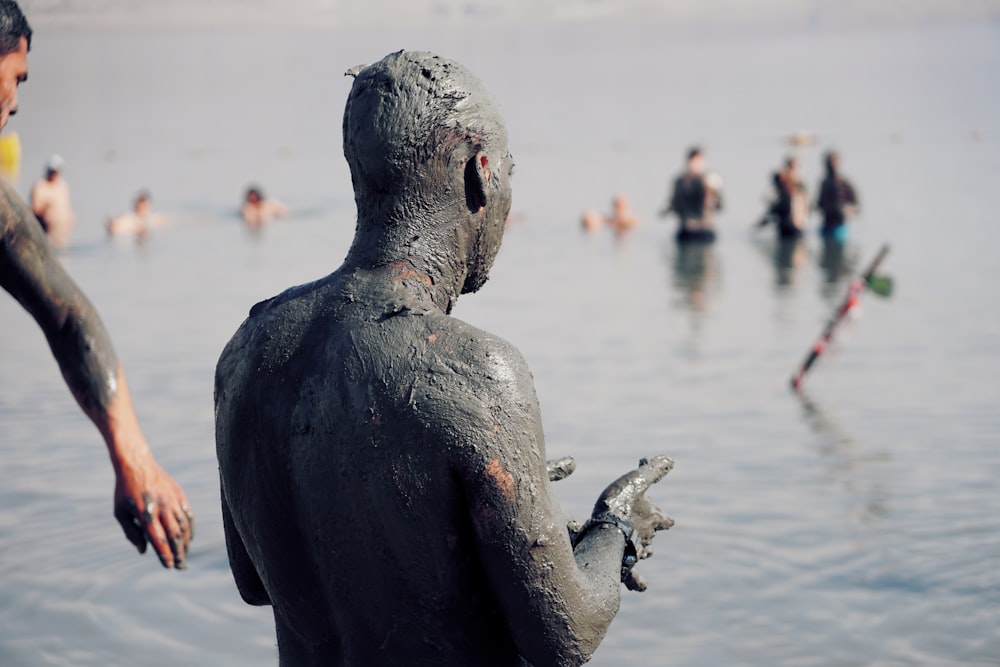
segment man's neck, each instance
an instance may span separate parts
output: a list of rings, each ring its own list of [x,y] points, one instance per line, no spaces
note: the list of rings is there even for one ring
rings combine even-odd
[[[359,222],[356,235],[345,262],[345,268],[359,269],[385,275],[387,279],[400,282],[428,295],[435,305],[445,313],[450,312],[458,298],[465,280],[467,270],[464,257],[460,258],[455,236],[442,234],[442,226],[431,224],[395,224],[385,225]]]

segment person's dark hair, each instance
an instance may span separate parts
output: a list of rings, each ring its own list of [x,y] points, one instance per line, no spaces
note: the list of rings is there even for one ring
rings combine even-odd
[[[0,0],[0,57],[17,50],[20,38],[25,37],[29,50],[31,44],[32,30],[20,8],[14,0]]]
[[[264,197],[262,192],[260,188],[256,186],[251,186],[247,188],[245,195],[245,201],[249,201],[252,196],[256,196],[258,201],[263,201]]]
[[[144,201],[148,202],[151,201],[151,196],[148,190],[140,190],[137,194],[133,203],[137,204]]]
[[[693,147],[689,149],[687,156],[687,160],[689,161],[694,158],[698,156],[702,155],[702,151],[700,147]]]
[[[827,171],[831,172],[831,173],[835,172],[839,161],[839,156],[836,151],[828,151],[824,157],[824,163],[826,167]]]

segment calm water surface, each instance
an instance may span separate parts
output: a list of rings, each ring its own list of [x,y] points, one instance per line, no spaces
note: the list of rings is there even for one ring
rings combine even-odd
[[[678,521],[641,569],[651,586],[645,594],[624,593],[621,610],[592,665],[1000,665],[1000,314],[995,193],[1000,177],[1000,26],[986,24],[791,34],[781,31],[662,40],[654,27],[632,27],[610,38],[586,27],[556,27],[494,37],[429,32],[267,33],[184,31],[39,31],[33,44],[31,79],[10,129],[19,132],[25,156],[19,189],[25,194],[49,152],[64,155],[79,221],[65,264],[99,307],[125,365],[141,421],[160,461],[185,488],[200,522],[188,572],[162,572],[151,555],[136,557],[111,516],[112,474],[96,432],[75,406],[33,321],[8,297],[0,302],[0,665],[272,665],[277,662],[270,613],[241,603],[228,570],[219,509],[212,412],[212,375],[218,354],[254,302],[336,269],[352,236],[354,215],[349,178],[340,150],[340,118],[350,81],[341,72],[401,47],[432,49],[464,62],[480,75],[504,106],[516,161],[514,221],[487,288],[462,300],[454,314],[516,343],[534,370],[551,455],[575,455],[579,472],[556,487],[561,502],[575,516],[585,516],[601,487],[644,455],[668,453],[677,465],[654,496]],[[813,236],[789,253],[749,229],[762,210],[770,172],[793,149],[813,189],[826,145],[839,147],[865,208],[842,258],[832,257]],[[710,249],[680,253],[656,214],[686,147],[697,140],[726,182],[720,241]],[[863,317],[848,324],[796,397],[786,383],[847,285],[884,241],[893,245],[884,267],[897,281],[892,299],[864,298]],[[143,244],[102,238],[101,223],[145,187],[174,223]],[[297,210],[297,215],[250,236],[234,216],[243,188],[252,180]],[[582,209],[607,207],[616,191],[628,192],[644,224],[628,239],[579,232]],[[781,139],[798,129],[817,133],[820,145],[791,149]]]

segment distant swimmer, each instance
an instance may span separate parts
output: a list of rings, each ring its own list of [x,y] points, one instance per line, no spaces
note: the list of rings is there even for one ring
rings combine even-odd
[[[107,227],[109,235],[128,235],[132,234],[142,238],[148,235],[151,230],[166,225],[168,221],[167,216],[152,211],[151,196],[147,191],[140,191],[136,196],[134,203],[133,210],[108,220]]]
[[[791,239],[800,237],[805,226],[808,213],[808,201],[806,191],[798,172],[796,158],[789,156],[785,161],[783,168],[772,175],[772,183],[775,190],[774,197],[766,213],[758,224],[759,228],[771,223],[776,225],[778,238]]]
[[[819,186],[819,194],[814,207],[821,212],[823,219],[820,233],[823,238],[842,241],[846,239],[847,234],[846,219],[856,215],[859,209],[859,201],[853,185],[839,173],[839,155],[833,151],[829,151],[824,158],[826,174]]]
[[[58,155],[53,155],[46,164],[43,178],[36,182],[31,192],[31,208],[51,243],[57,247],[65,247],[68,243],[75,218],[71,205],[69,187],[62,173],[65,161]]]
[[[673,212],[677,215],[679,223],[676,238],[678,242],[698,241],[711,243],[715,238],[713,214],[722,208],[722,178],[713,173],[706,174],[704,157],[701,148],[695,147],[689,150],[685,171],[675,179],[669,204],[661,211],[661,216],[666,216]]]
[[[612,213],[608,218],[592,210],[585,211],[582,217],[582,226],[587,232],[592,231],[604,226],[611,227],[620,238],[639,225],[640,221],[631,209],[628,197],[622,193],[617,193],[612,201]]]
[[[288,213],[288,209],[278,201],[266,199],[261,189],[255,186],[250,186],[247,191],[241,213],[243,220],[252,227],[258,227],[277,217],[285,217]]]

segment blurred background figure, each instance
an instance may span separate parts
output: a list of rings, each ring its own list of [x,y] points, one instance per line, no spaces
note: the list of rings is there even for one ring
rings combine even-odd
[[[597,212],[589,208],[582,216],[581,222],[583,229],[587,232],[592,232],[604,226],[605,222],[604,218]]]
[[[705,163],[702,149],[695,147],[688,151],[686,170],[675,179],[669,203],[661,212],[661,216],[668,216],[671,212],[677,215],[679,223],[676,238],[678,242],[712,242],[715,238],[713,213],[722,207],[721,191],[722,179],[716,174],[705,174]]]
[[[62,174],[65,164],[63,159],[58,155],[53,155],[46,164],[43,177],[36,182],[31,193],[31,208],[46,234],[51,244],[57,247],[65,247],[68,243],[75,220],[70,201],[69,187]]]
[[[846,240],[848,231],[845,224],[848,217],[853,217],[858,213],[859,203],[856,192],[852,184],[839,173],[839,155],[834,151],[829,151],[825,156],[825,175],[819,186],[819,191],[815,206],[821,213],[823,218],[820,234],[825,239],[841,242]]]
[[[632,212],[628,197],[623,193],[617,193],[612,201],[612,212],[609,217],[605,217],[593,210],[584,211],[581,222],[585,231],[590,232],[605,226],[611,227],[618,237],[622,237],[639,225],[639,218]]]
[[[639,225],[639,219],[635,216],[630,207],[630,202],[626,194],[620,193],[613,198],[613,212],[611,217],[607,220],[607,224],[611,227],[619,237],[623,237],[630,231]]]
[[[134,201],[133,210],[109,219],[107,225],[108,233],[113,236],[134,234],[141,239],[145,238],[152,229],[164,226],[168,221],[166,216],[152,211],[151,202],[151,196],[148,191],[143,190],[138,193]]]
[[[790,156],[785,159],[783,168],[772,175],[772,181],[775,191],[773,199],[766,213],[758,224],[759,228],[771,223],[776,225],[778,239],[795,239],[800,237],[805,227],[808,211],[807,193],[798,172],[796,158]]]
[[[278,201],[266,199],[261,189],[256,186],[250,186],[246,192],[241,213],[243,220],[252,227],[259,227],[277,217],[285,217],[288,213],[288,209]]]

